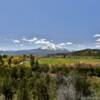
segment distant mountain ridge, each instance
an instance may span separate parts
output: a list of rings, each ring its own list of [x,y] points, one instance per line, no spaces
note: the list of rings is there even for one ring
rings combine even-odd
[[[15,50],[17,51],[13,50],[9,50],[5,51],[1,50],[0,53],[0,55],[6,55],[4,54],[9,55],[16,55],[25,54],[29,54],[42,55],[52,54],[59,53],[66,53],[70,52],[66,49],[54,49],[56,50],[52,49],[47,49],[37,48],[39,49],[35,49],[23,50]]]
[[[63,55],[78,56],[100,56],[100,50],[98,49],[87,49],[75,51],[70,51],[66,49],[62,48],[63,49],[58,48],[60,49],[53,49],[49,48],[51,49],[47,48],[37,48],[39,49],[35,49],[23,50],[18,50],[14,51],[12,50],[5,51],[1,50],[0,53],[0,55],[14,55],[27,54],[42,55],[46,55],[50,54],[57,55]]]

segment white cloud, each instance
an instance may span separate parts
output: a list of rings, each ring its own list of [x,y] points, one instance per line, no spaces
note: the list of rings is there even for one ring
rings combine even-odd
[[[13,43],[17,43],[15,44],[21,47],[23,47],[27,45],[23,42],[30,43],[34,46],[32,47],[36,46],[34,47],[39,47],[43,49],[49,49],[53,50],[60,49],[67,49],[75,47],[73,46],[75,45],[71,42],[67,42],[55,43],[52,39],[52,42],[50,39],[50,41],[44,38],[40,38],[40,39],[36,37],[34,37],[30,39],[24,38],[23,38],[20,40],[14,40]]]
[[[39,39],[41,40],[37,40],[35,43],[35,44],[40,45],[41,48],[44,49],[56,49],[55,44],[45,39]]]
[[[35,41],[35,44],[49,44],[51,42],[46,40],[46,39],[42,39]]]
[[[74,43],[70,42],[65,43],[68,45],[72,45]]]
[[[100,37],[100,34],[95,34],[94,37]]]
[[[22,41],[27,41],[25,42],[33,43],[33,45],[36,45],[43,48],[49,48],[56,49],[60,48],[58,49],[63,49],[67,47],[67,45],[72,45],[72,42],[69,42],[65,43],[67,42],[59,43],[54,43],[53,39],[52,42],[50,39],[50,41],[44,38],[38,39],[40,38],[35,37],[31,39],[29,39],[23,38]]]
[[[100,38],[99,38],[95,40],[97,41],[95,42],[100,42]]]
[[[30,42],[31,43],[36,41],[37,40],[39,39],[36,37],[31,38],[33,39],[28,39],[24,38],[21,40],[28,42]]]
[[[33,43],[38,45],[43,49],[51,49],[56,50],[57,49],[61,49],[65,48],[66,43],[61,43],[57,44],[59,43],[54,43],[53,41],[49,41],[45,39],[41,39],[36,41]]]
[[[13,40],[13,43],[20,43],[20,40]]]
[[[71,45],[74,43],[70,42],[66,42],[68,43],[61,43],[58,45],[62,46]]]
[[[96,34],[93,36],[98,38],[95,39],[95,48],[99,49],[100,47],[100,34]]]
[[[59,45],[61,46],[65,46],[67,44],[65,43],[60,43]]]

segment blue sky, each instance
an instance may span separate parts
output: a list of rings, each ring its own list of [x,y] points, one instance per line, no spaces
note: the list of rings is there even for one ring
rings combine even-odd
[[[0,48],[4,50],[7,49],[25,49],[36,48],[40,46],[44,46],[47,45],[53,46],[58,45],[64,43],[63,46],[69,49],[74,49],[79,48],[77,49],[87,48],[91,48],[100,47],[99,45],[100,45],[98,40],[100,37],[98,34],[100,33],[100,0],[0,0]],[[36,44],[37,41],[42,41],[41,40],[47,43],[42,44]],[[24,40],[34,40],[34,38],[37,38],[37,40],[29,42]],[[97,35],[99,36],[94,36]]]

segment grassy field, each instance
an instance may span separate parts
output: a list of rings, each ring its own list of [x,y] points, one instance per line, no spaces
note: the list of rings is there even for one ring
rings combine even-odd
[[[71,65],[72,63],[72,65],[80,63],[88,64],[96,66],[94,65],[100,65],[100,59],[95,58],[91,57],[76,57],[70,56],[72,57],[65,57],[67,58],[59,57],[37,57],[38,59],[38,61],[40,65],[44,64],[49,65]],[[20,63],[24,64],[26,67],[30,67],[30,60],[26,60]],[[7,59],[4,59],[4,60],[5,65],[9,64],[8,63]],[[14,59],[19,60],[20,56],[18,57],[15,56]],[[13,63],[12,66],[14,65]],[[19,62],[18,64],[20,64]]]
[[[100,59],[93,58],[89,57],[81,57],[77,58],[73,57],[68,58],[70,57],[62,58],[58,57],[60,58],[53,57],[49,57],[51,58],[45,57],[47,58],[40,58],[39,61],[40,64],[49,64],[53,65],[58,64],[62,65],[63,64],[70,64],[83,63],[95,65],[96,64],[100,64]]]

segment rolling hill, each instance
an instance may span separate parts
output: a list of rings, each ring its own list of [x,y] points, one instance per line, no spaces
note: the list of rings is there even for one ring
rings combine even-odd
[[[83,49],[85,50],[76,51],[68,53],[67,55],[76,56],[100,56],[100,50],[98,49]]]

